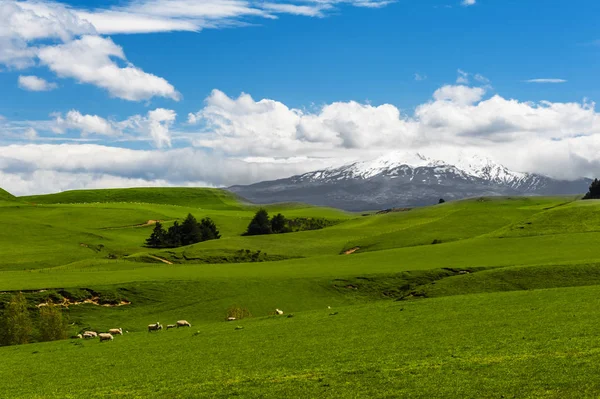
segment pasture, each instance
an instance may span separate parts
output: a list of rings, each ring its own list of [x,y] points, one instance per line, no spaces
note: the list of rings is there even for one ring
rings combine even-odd
[[[154,394],[169,397],[475,397],[599,397],[600,381],[594,370],[600,356],[598,332],[600,296],[600,202],[570,197],[477,198],[399,212],[355,214],[298,204],[266,205],[270,215],[280,212],[289,217],[324,218],[337,223],[321,230],[248,237],[242,235],[258,207],[224,191],[213,189],[125,189],[78,191],[42,196],[15,198],[0,191],[0,300],[17,291],[24,291],[32,307],[51,295],[72,299],[88,291],[103,299],[131,303],[123,306],[71,305],[64,312],[70,317],[72,335],[87,329],[101,331],[121,327],[128,332],[110,342],[66,340],[0,348],[0,392],[11,392],[10,397],[37,398],[104,397],[143,398]],[[143,246],[157,219],[168,226],[190,214],[215,220],[223,238],[173,249],[150,249]],[[166,325],[187,318],[193,327],[148,333],[146,325],[158,321]],[[246,307],[253,317],[226,322],[228,307]],[[246,251],[269,254],[257,262],[235,257]],[[284,309],[284,316],[273,315],[274,308]]]

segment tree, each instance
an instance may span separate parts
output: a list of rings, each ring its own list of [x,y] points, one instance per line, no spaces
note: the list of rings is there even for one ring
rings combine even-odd
[[[159,248],[165,246],[165,241],[167,233],[160,222],[156,222],[153,232],[150,237],[146,241],[146,246],[155,248]]]
[[[180,240],[182,245],[188,245],[196,243],[202,241],[202,233],[200,225],[197,221],[193,215],[189,214],[188,215],[182,224],[180,230],[181,236]]]
[[[27,307],[27,301],[24,295],[21,293],[12,296],[3,313],[0,324],[2,326],[1,337],[1,343],[4,345],[10,345],[25,344],[29,342],[32,331],[32,325],[29,313]]]
[[[271,226],[268,214],[266,210],[260,209],[256,214],[248,226],[247,230],[246,235],[258,235],[271,234],[272,232]]]
[[[63,315],[59,306],[50,304],[40,308],[40,324],[39,328],[41,341],[51,341],[65,339],[67,338],[68,326],[67,319]]]
[[[219,239],[221,237],[216,225],[211,219],[207,217],[202,219],[200,224],[201,236],[201,241],[211,240],[215,239]]]
[[[440,198],[438,204],[441,204],[447,202],[442,198]]]
[[[287,231],[287,225],[286,227],[287,222],[285,216],[280,213],[276,214],[271,220],[271,229],[273,233],[283,233]]]
[[[600,182],[596,177],[589,187],[589,191],[587,192],[583,198],[584,199],[600,199]]]
[[[177,247],[182,246],[182,233],[180,224],[176,220],[173,225],[169,228],[167,233],[165,243],[166,241],[166,246],[171,247]]]

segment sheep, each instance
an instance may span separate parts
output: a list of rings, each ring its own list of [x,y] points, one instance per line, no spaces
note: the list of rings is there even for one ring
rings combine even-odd
[[[87,338],[85,339],[97,337],[99,335],[96,332],[92,331],[85,331],[83,334],[83,338]]]
[[[279,309],[275,309],[275,313],[278,315],[283,315],[284,313],[283,311]]]
[[[108,333],[101,333],[97,336],[99,336],[100,342],[107,340],[112,340],[114,339],[112,334]]]
[[[178,320],[177,323],[177,327],[183,327],[188,326],[186,327],[191,327],[191,325],[188,321],[184,320]]]
[[[122,328],[117,328],[119,329],[109,329],[109,333],[115,335],[120,334],[118,335],[123,335],[123,333]]]
[[[154,331],[162,330],[163,328],[163,327],[158,321],[157,323],[148,325],[148,330],[149,332]]]
[[[232,317],[228,317],[227,320],[228,321],[235,321],[236,319],[237,318],[230,316]]]
[[[178,326],[175,324],[169,324],[169,326],[168,324],[166,328],[168,329],[175,328]]]

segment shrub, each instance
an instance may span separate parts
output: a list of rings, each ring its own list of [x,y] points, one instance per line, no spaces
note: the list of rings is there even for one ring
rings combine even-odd
[[[4,345],[10,345],[25,344],[31,341],[30,340],[32,331],[32,324],[27,306],[27,301],[24,295],[21,292],[12,296],[3,313],[0,322],[0,342]]]
[[[237,320],[245,318],[253,317],[251,313],[247,308],[236,305],[233,305],[227,309],[227,318],[233,317]]]
[[[39,329],[41,341],[51,341],[65,339],[67,338],[68,326],[67,319],[63,315],[59,306],[49,305],[40,308],[40,322]]]

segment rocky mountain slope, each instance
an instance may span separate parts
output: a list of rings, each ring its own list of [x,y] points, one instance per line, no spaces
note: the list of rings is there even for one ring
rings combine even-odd
[[[353,211],[380,209],[395,207],[418,206],[434,204],[441,198],[452,200],[477,196],[514,195],[551,195],[582,194],[586,192],[591,180],[582,178],[574,181],[557,180],[540,174],[515,172],[487,158],[478,156],[463,157],[452,163],[429,158],[419,153],[413,154],[392,153],[370,161],[353,163],[348,165],[311,172],[289,178],[263,182],[245,186],[233,186],[228,189],[256,203],[266,203],[296,201],[325,206],[330,206]]]

